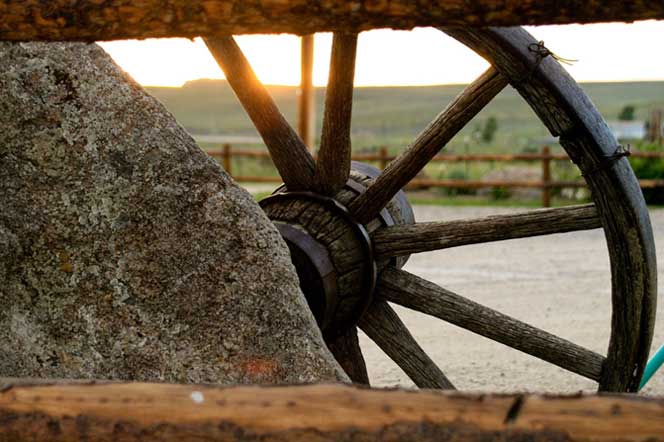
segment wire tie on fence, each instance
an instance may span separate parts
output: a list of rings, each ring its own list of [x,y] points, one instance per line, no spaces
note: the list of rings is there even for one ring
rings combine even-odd
[[[535,62],[527,74],[520,78],[512,82],[518,84],[530,81],[541,63],[545,58],[550,56],[559,62],[567,65],[571,65],[579,60],[564,58],[554,53],[545,46],[544,41],[540,41],[536,43],[532,43],[528,45],[528,50],[536,55]]]
[[[631,154],[631,146],[627,145],[626,147],[622,145],[618,145],[616,149],[612,155],[607,156],[601,161],[592,169],[582,174],[583,177],[588,176],[594,174],[607,168],[611,166],[615,162],[621,158],[625,157],[629,157]]]

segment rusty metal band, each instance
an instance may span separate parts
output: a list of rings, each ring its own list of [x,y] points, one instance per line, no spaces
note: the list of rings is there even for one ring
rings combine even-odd
[[[366,187],[350,178],[345,185],[344,187],[358,195],[362,194],[366,189]],[[391,226],[395,225],[395,221],[387,209],[388,208],[384,208],[379,212],[379,217],[383,226]],[[272,193],[274,194],[287,192],[287,189],[285,185],[281,185]]]
[[[383,226],[391,226],[395,225],[394,219],[386,208],[383,208],[379,213],[379,218]],[[366,189],[366,187],[350,178],[346,183],[345,187],[358,195],[362,194]]]
[[[376,178],[381,174],[381,170],[364,163],[356,161],[351,161],[351,169],[363,174],[372,179]],[[401,189],[393,198],[397,203],[405,218],[414,220],[414,216],[410,205],[404,192]],[[385,206],[379,213],[379,218],[384,227],[396,225],[394,218]],[[363,194],[366,190],[366,186],[350,178],[346,183],[345,187],[358,195]],[[272,194],[287,192],[288,191],[285,185],[281,184]]]

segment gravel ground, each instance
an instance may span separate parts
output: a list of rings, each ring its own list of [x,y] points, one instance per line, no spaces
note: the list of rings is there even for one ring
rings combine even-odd
[[[610,329],[610,273],[606,244],[601,230],[594,230],[462,247],[412,256],[405,269],[478,302],[565,338],[602,354],[606,353]],[[482,391],[538,391],[559,392],[592,391],[596,389],[596,383],[517,351],[436,319],[403,308],[395,307],[402,319],[422,346],[459,389]],[[360,338],[373,386],[412,386],[411,380],[391,361],[365,335]],[[520,209],[416,206],[415,211],[417,221],[446,220],[518,212]],[[664,281],[664,208],[650,211],[656,239],[660,281]],[[664,303],[660,302],[652,353],[664,343]],[[652,380],[644,392],[648,394],[664,394],[664,368]]]

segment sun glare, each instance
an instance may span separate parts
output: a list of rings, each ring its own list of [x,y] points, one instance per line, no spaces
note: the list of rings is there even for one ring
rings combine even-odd
[[[376,30],[360,34],[356,72],[356,86],[451,84],[469,82],[487,67],[487,63],[469,49],[437,30],[430,28],[421,28],[411,31]],[[614,24],[545,26],[528,29],[536,38],[544,40],[550,49],[561,56],[579,60],[574,65],[567,68],[578,81],[664,80],[664,57],[653,56],[658,53],[657,45],[664,37],[664,22],[646,21],[632,24]],[[105,50],[141,84],[153,86],[182,86],[185,82],[201,78],[224,78],[201,39],[152,39],[140,41],[124,41],[101,43]],[[299,38],[291,35],[266,36],[266,35],[236,37],[262,82],[269,84],[294,85],[299,84]],[[316,34],[315,42],[314,83],[323,87],[327,81],[331,34]]]

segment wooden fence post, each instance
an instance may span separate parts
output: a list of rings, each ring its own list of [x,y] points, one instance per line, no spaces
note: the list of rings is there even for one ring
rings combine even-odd
[[[551,203],[551,165],[550,150],[549,146],[544,146],[542,149],[542,180],[543,184],[542,191],[542,207],[550,207]]]
[[[380,158],[379,162],[381,171],[382,170],[384,170],[387,166],[389,160],[388,159],[388,151],[386,147],[382,146],[379,150],[379,154]]]
[[[299,102],[298,125],[298,131],[301,138],[310,151],[315,151],[314,140],[314,99],[315,90],[313,86],[313,69],[314,47],[314,34],[301,36],[301,78]]]
[[[231,150],[232,148],[230,144],[224,144],[223,147],[222,157],[223,161],[223,167],[228,174],[232,177],[232,172],[231,168],[232,160],[232,154]]]
[[[654,109],[650,111],[648,125],[648,131],[647,136],[648,140],[654,143],[661,144],[662,142],[662,116],[663,112],[662,109]]]

